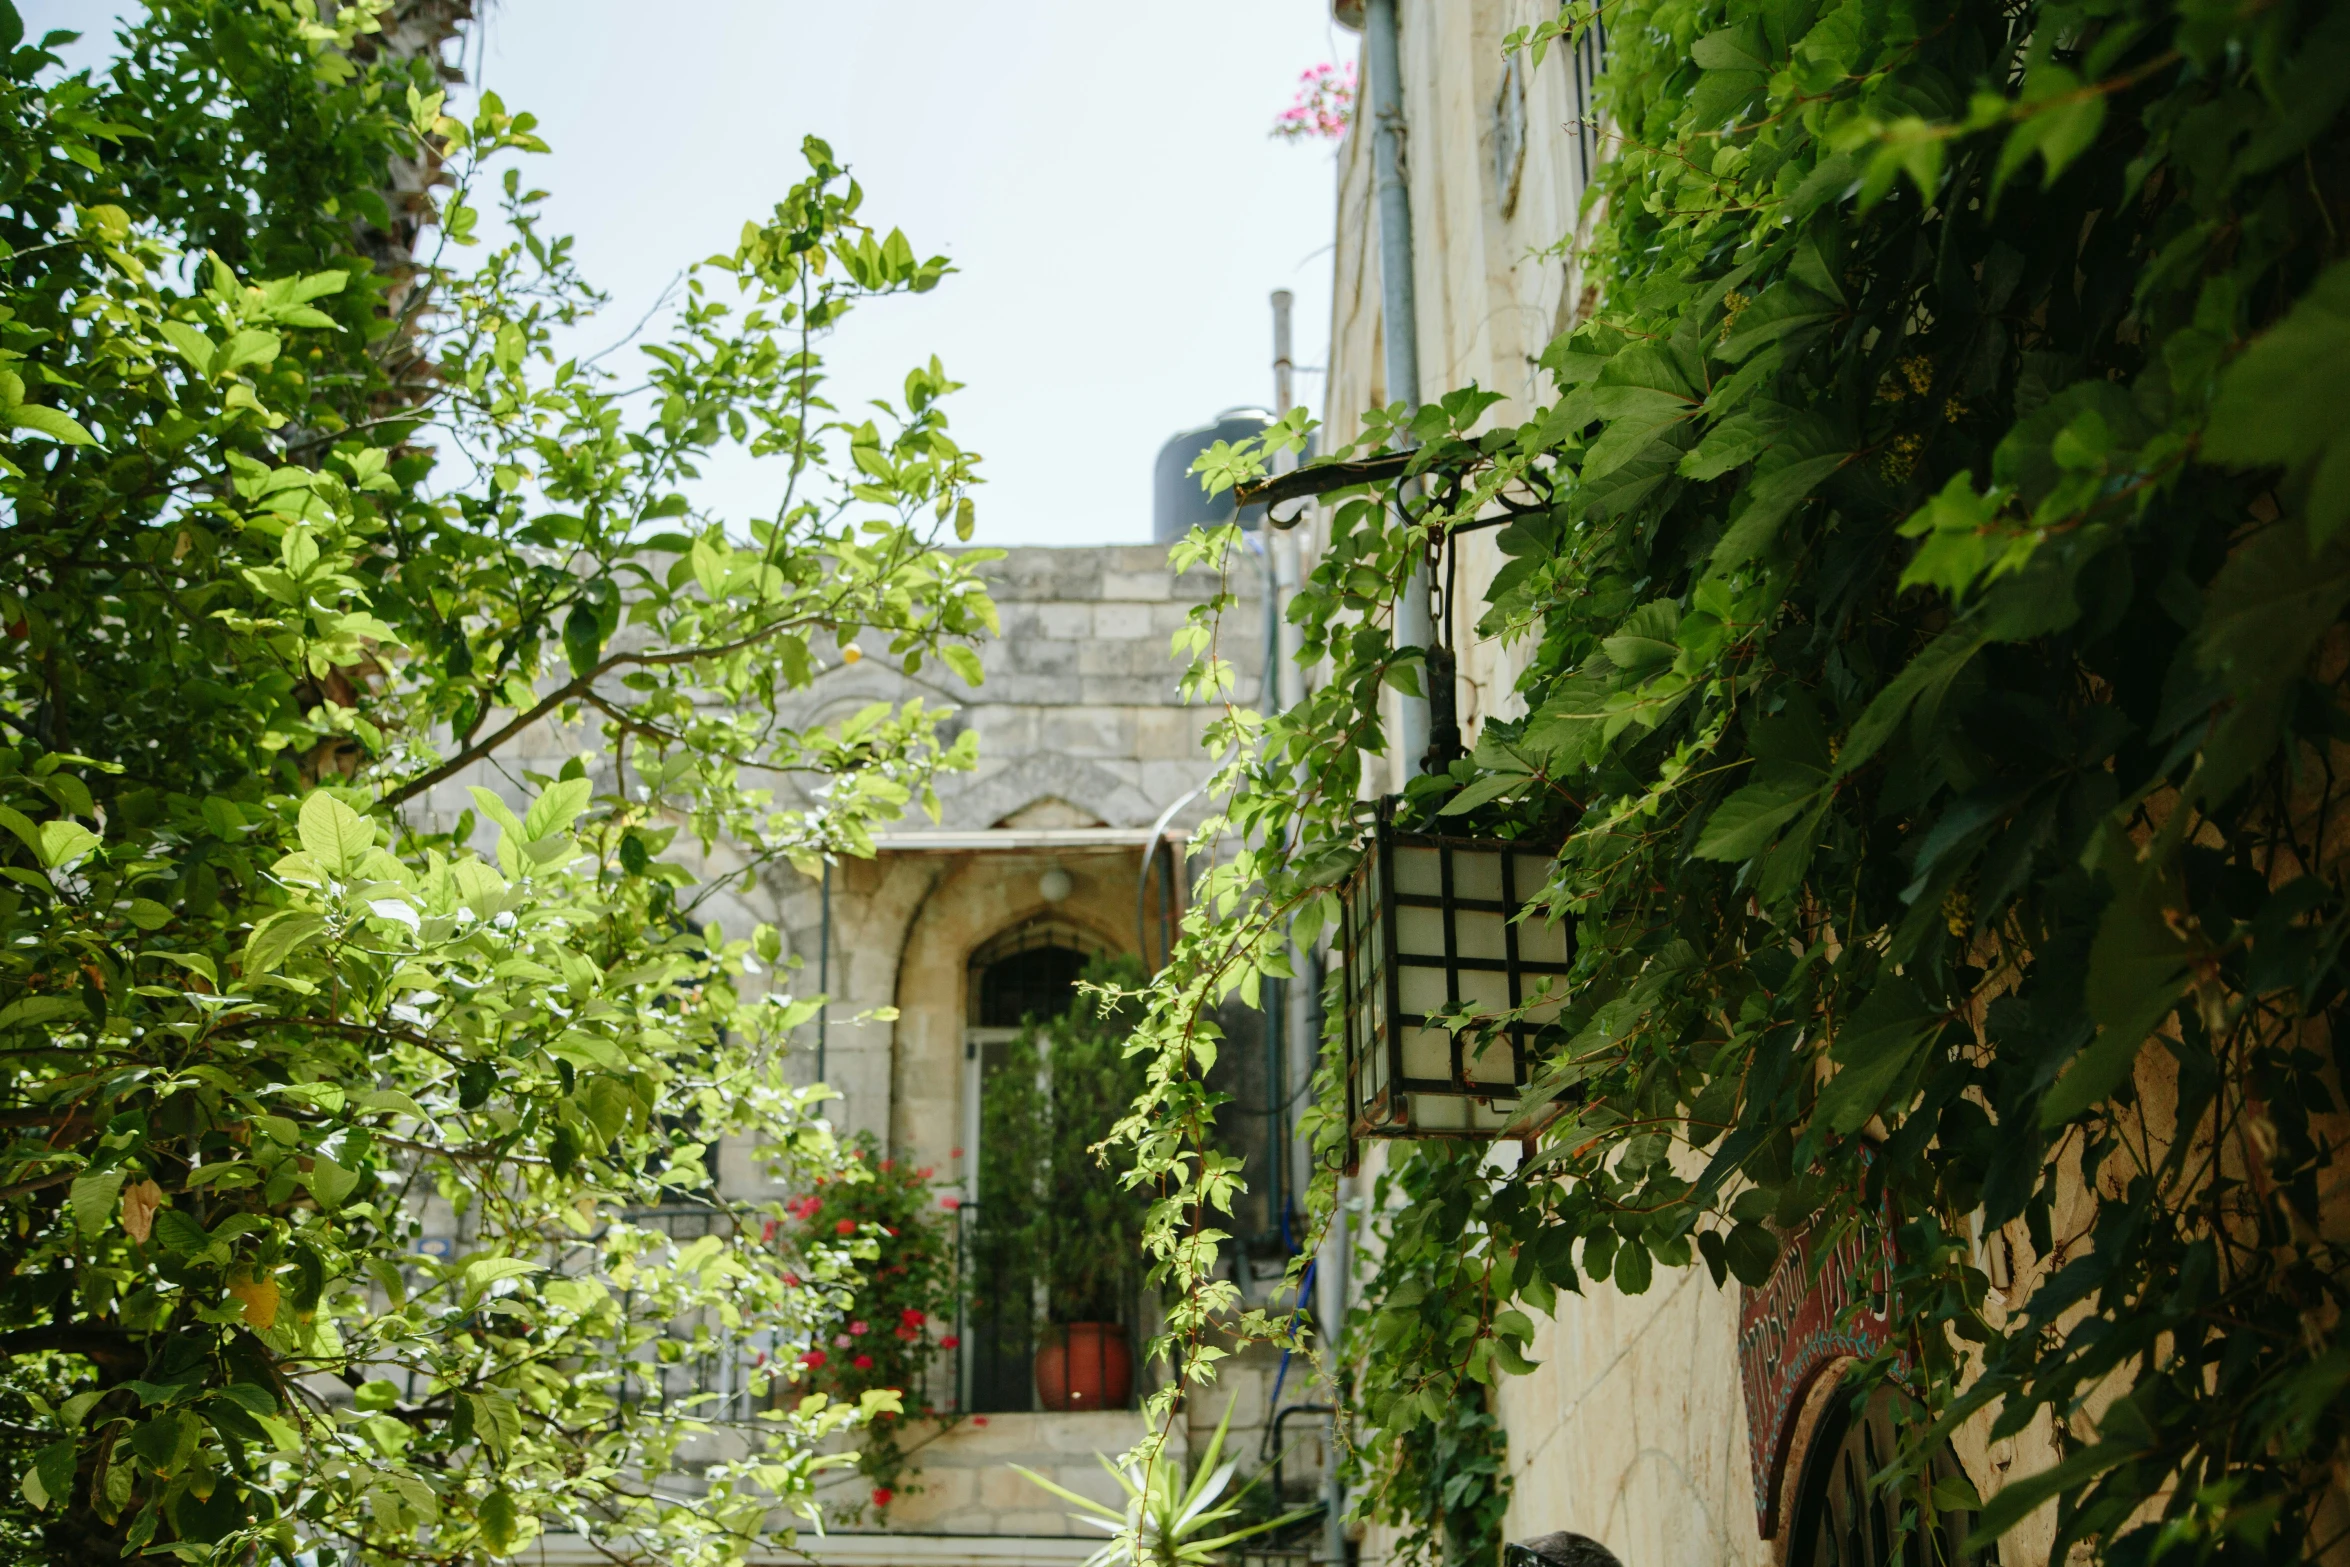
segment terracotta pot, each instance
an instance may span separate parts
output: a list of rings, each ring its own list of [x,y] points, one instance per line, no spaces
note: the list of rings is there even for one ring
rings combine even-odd
[[[1068,1324],[1059,1330],[1059,1336],[1041,1348],[1035,1356],[1036,1387],[1042,1409],[1061,1411],[1125,1408],[1133,1391],[1133,1360],[1125,1329],[1114,1323],[1084,1322]]]

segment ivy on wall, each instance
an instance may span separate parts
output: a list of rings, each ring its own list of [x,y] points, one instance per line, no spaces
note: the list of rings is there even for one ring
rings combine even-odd
[[[1422,408],[1373,411],[1350,456],[1413,443],[1410,480],[1355,488],[1334,506],[1329,549],[1292,612],[1328,678],[1285,714],[1224,713],[1226,848],[1151,1007],[1152,1085],[1126,1129],[1138,1182],[1164,1185],[1149,1243],[1184,1302],[1169,1321],[1195,1375],[1213,1378],[1218,1335],[1290,1336],[1293,1320],[1241,1313],[1214,1266],[1231,1171],[1209,1141],[1206,1003],[1286,971],[1283,942],[1328,928],[1384,685],[1418,689],[1423,655],[1389,646],[1400,585],[1457,528],[1502,522],[1482,632],[1529,645],[1522,720],[1487,723],[1470,758],[1412,786],[1405,810],[1456,829],[1562,839],[1547,900],[1580,934],[1575,1006],[1546,1034],[1541,1089],[1568,1106],[1519,1172],[1414,1153],[1398,1179],[1457,1244],[1392,1247],[1349,1330],[1359,1434],[1389,1514],[1436,1520],[1450,1504],[1410,1458],[1445,1409],[1520,1364],[1534,1311],[1598,1279],[1636,1295],[1666,1266],[1759,1283],[1791,1233],[1891,1229],[1898,1348],[1857,1380],[1904,1379],[1918,1413],[1891,1483],[1910,1525],[1975,1498],[1913,1483],[1952,1428],[1989,1409],[1995,1438],[2046,1422],[2061,1458],[1984,1501],[1979,1545],[2053,1502],[2057,1554],[2082,1541],[2104,1562],[2301,1560],[2335,1546],[2350,1397],[2341,1198],[2345,896],[2337,748],[2350,731],[2341,612],[2350,599],[2350,265],[2344,265],[2350,10],[2320,3],[1625,0],[1608,7],[1607,148],[1583,270],[1598,304],[1542,356],[1557,395],[1517,425],[1482,427],[1491,396],[1466,387]],[[1975,1242],[1997,1232],[2033,1270],[2021,1305],[1994,1310]],[[1198,697],[1230,691],[1215,602],[1188,633]],[[1303,419],[1202,464],[1212,485],[1255,478]],[[1581,4],[1511,41],[1536,53],[1594,20]],[[1178,558],[1220,562],[1238,539],[1199,534]]]

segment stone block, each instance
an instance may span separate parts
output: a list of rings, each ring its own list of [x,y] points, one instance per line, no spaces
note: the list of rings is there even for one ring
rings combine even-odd
[[[1037,605],[1033,614],[1036,633],[1045,637],[1075,641],[1096,634],[1096,615],[1093,607],[1082,603],[1046,602]],[[1005,636],[1011,635],[1008,619],[1005,624]]]
[[[1122,708],[1090,706],[1050,710],[1042,718],[1042,744],[1047,751],[1058,754],[1092,757],[1128,757],[1134,752],[1134,716]]]
[[[1185,710],[1171,707],[1146,707],[1133,710],[1134,757],[1147,761],[1168,761],[1184,759],[1198,754],[1198,740],[1194,719]]]
[[[1039,1510],[1024,1510],[999,1514],[997,1532],[1012,1535],[1064,1537],[1077,1533],[1064,1513]],[[1030,1486],[1032,1494],[1044,1495]]]
[[[978,1476],[977,1494],[980,1505],[999,1515],[1032,1507],[1044,1493],[1023,1477],[1008,1467],[1000,1464],[976,1472]]]
[[[1164,601],[1173,596],[1174,580],[1171,573],[1162,566],[1155,570],[1103,570],[1099,594],[1102,600]]]
[[[1010,667],[1016,676],[1063,676],[1083,671],[1085,653],[1094,643],[1050,640],[1039,637],[1020,642],[999,644],[1010,648]]]

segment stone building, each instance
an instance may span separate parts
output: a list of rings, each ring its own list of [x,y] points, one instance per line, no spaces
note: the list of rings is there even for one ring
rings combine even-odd
[[[978,740],[977,770],[942,778],[939,822],[914,813],[881,837],[872,860],[843,859],[820,881],[778,864],[729,883],[703,906],[732,935],[769,922],[786,936],[779,985],[833,997],[824,1022],[805,1031],[799,1073],[839,1090],[830,1115],[845,1134],[871,1133],[893,1158],[934,1168],[950,1193],[975,1194],[981,1161],[1014,1155],[985,1146],[977,1106],[987,1052],[1019,1017],[989,1013],[987,998],[1007,981],[1032,1002],[1037,982],[1066,990],[1077,963],[1096,954],[1160,959],[1192,873],[1181,868],[1190,830],[1209,812],[1201,787],[1218,760],[1202,748],[1211,711],[1181,701],[1170,639],[1198,601],[1228,587],[1236,701],[1253,705],[1264,665],[1263,570],[1245,562],[1231,582],[1171,571],[1163,544],[1016,549],[987,568],[1003,631],[979,650],[985,682],[974,689],[944,671],[910,676],[878,656],[830,668],[779,719],[798,728],[836,720],[877,701],[943,703]],[[1025,1345],[987,1359],[987,1346],[967,1331],[919,1397],[974,1417],[907,1434],[922,1469],[910,1493],[811,1546],[818,1559],[851,1567],[915,1562],[1033,1567],[1082,1561],[1101,1536],[1079,1533],[1062,1505],[1011,1471],[1016,1462],[1107,1501],[1118,1495],[1093,1456],[1124,1452],[1143,1430],[1135,1409],[1053,1412],[1034,1408]],[[1249,1360],[1224,1377],[1237,1442],[1254,1454],[1266,1420],[1271,1368]],[[503,760],[513,772],[552,771],[593,741],[544,724]],[[744,1147],[721,1147],[715,1174],[729,1197],[779,1198]],[[737,1364],[682,1367],[671,1392],[740,1395],[751,1351]],[[422,805],[436,826],[456,821],[474,783],[516,792],[484,769],[441,785]],[[1250,1017],[1232,1017],[1238,1094],[1262,1098],[1265,1081]],[[1243,1226],[1259,1237],[1279,1231],[1261,1182]],[[853,1506],[864,1494],[853,1470],[827,1484],[827,1501]],[[1278,1273],[1278,1256],[1246,1266],[1259,1300]],[[701,868],[708,884],[740,875],[723,852]],[[1139,1301],[1130,1329],[1138,1355],[1151,1308]],[[535,1559],[568,1562],[563,1539],[549,1538]],[[1319,1448],[1289,1459],[1303,1485]]]

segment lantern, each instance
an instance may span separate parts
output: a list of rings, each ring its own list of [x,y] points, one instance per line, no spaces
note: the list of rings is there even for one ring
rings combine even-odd
[[[1372,823],[1365,857],[1343,890],[1344,1030],[1350,1123],[1356,1137],[1452,1137],[1494,1139],[1531,1136],[1556,1108],[1549,1104],[1522,1113],[1519,1100],[1529,1080],[1533,1036],[1559,1013],[1574,952],[1569,930],[1539,914],[1520,919],[1548,878],[1550,853],[1511,841],[1446,837],[1398,830],[1384,804]],[[1463,1019],[1491,1018],[1525,1007],[1524,1016],[1480,1027]]]

